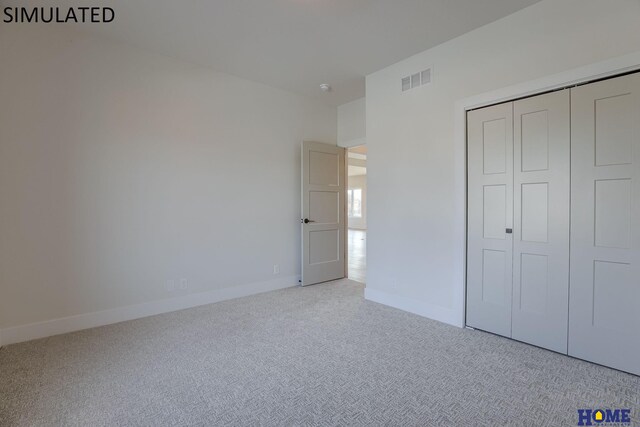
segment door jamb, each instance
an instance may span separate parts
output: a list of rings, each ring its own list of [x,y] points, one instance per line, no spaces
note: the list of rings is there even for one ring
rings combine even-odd
[[[348,279],[348,264],[349,260],[348,247],[348,226],[349,222],[348,211],[348,195],[349,191],[348,184],[349,186],[348,167],[348,159],[349,147],[342,147],[344,151],[344,171],[345,187],[343,205],[343,212],[344,222],[343,231],[344,259],[344,278]]]

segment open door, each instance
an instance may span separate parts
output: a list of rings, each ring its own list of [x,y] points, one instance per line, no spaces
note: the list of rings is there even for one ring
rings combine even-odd
[[[345,277],[345,195],[345,148],[314,142],[302,142],[302,216],[301,220],[302,234],[302,286],[338,279]]]

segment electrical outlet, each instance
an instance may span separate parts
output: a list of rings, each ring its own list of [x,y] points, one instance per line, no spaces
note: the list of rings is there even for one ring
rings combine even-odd
[[[180,279],[179,289],[182,290],[188,290],[188,280],[185,278],[181,278],[183,279]]]
[[[167,280],[165,287],[167,292],[172,292],[176,290],[176,284],[174,280]]]
[[[273,274],[276,275],[280,273],[280,269],[279,265],[275,264],[274,266],[273,264]]]

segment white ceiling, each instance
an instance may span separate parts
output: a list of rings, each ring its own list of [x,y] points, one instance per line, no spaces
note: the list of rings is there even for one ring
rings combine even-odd
[[[142,48],[212,68],[216,70],[324,100],[331,105],[338,105],[364,96],[364,76],[405,58],[517,11],[540,0],[149,0],[103,0],[98,5],[114,7],[116,18],[111,24],[84,24],[82,29]],[[55,6],[63,7],[85,5],[77,0],[57,0]],[[317,87],[322,83],[330,83],[334,90],[326,95]],[[53,6],[48,0],[30,0],[31,5]]]

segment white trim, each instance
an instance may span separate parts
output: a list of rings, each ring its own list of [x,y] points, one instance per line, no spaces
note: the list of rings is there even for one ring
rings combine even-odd
[[[458,243],[454,245],[454,259],[461,268],[455,270],[454,287],[454,306],[456,325],[464,326],[465,320],[466,258],[466,190],[466,112],[471,109],[511,100],[607,77],[640,69],[640,51],[634,53],[566,71],[561,73],[473,96],[455,102],[454,121],[454,137],[455,163],[454,168],[456,179],[454,191],[455,197],[455,222],[460,225],[453,241]]]
[[[201,293],[195,293],[174,298],[155,301],[107,310],[83,314],[34,323],[1,329],[0,334],[3,338],[2,345],[6,345],[102,326],[140,318],[176,311],[270,291],[296,286],[300,277],[294,276],[289,276],[269,281],[257,282],[240,286],[224,288]]]
[[[396,295],[369,288],[365,288],[365,299],[425,317],[445,323],[460,327],[459,321],[455,310],[423,302],[416,301],[415,299]]]

